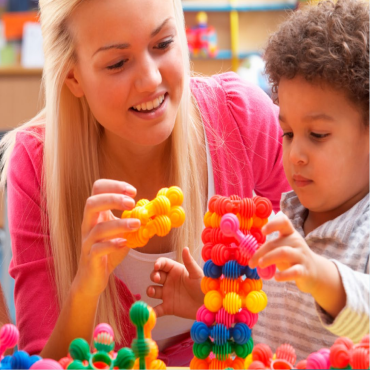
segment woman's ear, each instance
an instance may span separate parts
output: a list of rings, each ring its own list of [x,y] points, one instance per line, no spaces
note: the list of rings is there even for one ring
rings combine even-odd
[[[75,67],[70,69],[72,70],[69,71],[65,80],[65,82],[67,86],[73,95],[79,98],[84,96],[84,92],[78,78],[77,79]]]

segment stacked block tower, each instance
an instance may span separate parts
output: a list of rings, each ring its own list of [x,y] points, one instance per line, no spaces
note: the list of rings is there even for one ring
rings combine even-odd
[[[202,257],[205,262],[204,269],[204,277],[201,284],[202,291],[205,295],[204,304],[197,312],[197,320],[192,327],[191,336],[194,342],[193,351],[194,357],[190,365],[190,369],[223,369],[227,368],[244,369],[245,358],[253,351],[253,342],[250,331],[258,320],[258,313],[267,306],[267,296],[262,290],[261,276],[266,279],[274,277],[276,266],[270,266],[264,269],[251,269],[248,265],[249,261],[259,246],[265,241],[265,237],[260,230],[267,222],[272,210],[271,202],[267,198],[258,197],[242,199],[238,196],[224,197],[216,195],[210,199],[208,206],[209,210],[204,217],[205,228],[202,235],[203,246]]]

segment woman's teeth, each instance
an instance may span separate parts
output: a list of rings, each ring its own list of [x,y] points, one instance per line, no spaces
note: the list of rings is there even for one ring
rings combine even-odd
[[[164,95],[161,96],[157,98],[152,101],[140,104],[141,105],[133,106],[133,110],[134,109],[138,111],[149,111],[154,109],[160,106],[164,100]]]

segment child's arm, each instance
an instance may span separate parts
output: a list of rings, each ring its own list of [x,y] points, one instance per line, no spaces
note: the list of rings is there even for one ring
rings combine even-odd
[[[345,306],[346,302],[346,294],[344,288],[337,266],[331,261],[314,253],[309,247],[303,238],[294,228],[290,221],[285,215],[281,214],[266,225],[263,229],[264,234],[270,234],[277,231],[280,233],[279,238],[266,242],[255,254],[249,264],[252,269],[257,266],[264,267],[275,263],[278,269],[275,276],[275,281],[294,281],[299,289],[303,292],[311,294],[317,303],[330,315],[335,318]]]
[[[167,258],[159,258],[156,262],[150,277],[153,282],[160,285],[153,286],[149,286],[146,293],[149,297],[163,300],[163,302],[154,308],[157,317],[168,315],[173,315],[185,318],[195,319],[198,308],[203,304],[204,296],[200,288],[201,280],[203,277],[203,271],[197,264],[191,255],[188,248],[184,248],[182,255],[183,259],[184,265]]]

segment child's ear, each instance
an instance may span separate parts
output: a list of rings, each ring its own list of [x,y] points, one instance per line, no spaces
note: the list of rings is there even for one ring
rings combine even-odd
[[[83,96],[84,96],[84,92],[77,76],[76,77],[76,72],[75,68],[71,68],[71,70],[69,71],[65,80],[65,82],[67,86],[73,95],[79,98]]]

